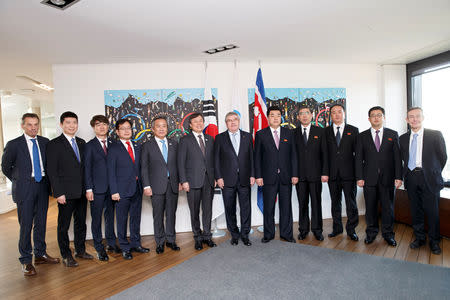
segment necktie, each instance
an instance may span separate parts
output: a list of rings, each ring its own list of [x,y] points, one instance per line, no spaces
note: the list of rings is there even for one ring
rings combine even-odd
[[[341,127],[337,127],[337,131],[336,138],[337,146],[339,147],[341,139],[340,128]]]
[[[35,180],[36,182],[40,182],[42,178],[42,174],[41,170],[39,154],[38,145],[37,147],[36,139],[31,139],[31,140],[33,144],[32,150],[33,158],[33,169]]]
[[[236,135],[238,133],[232,133],[232,141],[233,147],[236,153],[237,154],[238,154],[238,150],[239,151],[237,142]]]
[[[160,141],[162,144],[162,151],[163,157],[167,165],[168,159],[168,151],[167,146],[165,142],[165,140],[160,140]],[[169,172],[168,170],[167,175],[169,178]]]
[[[134,163],[135,163],[135,159],[134,157],[133,150],[129,141],[126,142],[126,143],[128,147],[127,148],[129,154],[133,162]]]
[[[416,168],[416,164],[417,146],[417,139],[418,135],[416,132],[413,136],[413,138],[410,146],[409,153],[408,167],[410,170],[414,170]]]
[[[107,154],[106,140],[102,140],[103,146],[103,150],[105,154],[106,156]]]
[[[79,154],[77,145],[74,136],[71,140],[71,144],[77,158],[78,162],[80,162],[80,156]]]
[[[305,145],[307,144],[307,139],[308,141],[307,136],[307,128],[304,128],[303,136],[303,140]]]
[[[381,144],[380,142],[379,131],[380,130],[376,130],[375,144],[377,151],[378,152],[379,152]]]
[[[201,150],[203,154],[203,156],[205,156],[206,150],[205,151],[205,146],[204,142],[202,138],[202,135],[198,135],[199,143]]]
[[[275,130],[274,133],[274,138],[277,150],[278,148],[279,150],[279,143],[280,141],[277,130]]]

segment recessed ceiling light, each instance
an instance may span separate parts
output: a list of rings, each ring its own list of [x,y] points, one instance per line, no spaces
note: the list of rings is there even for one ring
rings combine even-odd
[[[42,83],[38,81],[27,76],[15,76],[18,78],[31,82],[34,86],[38,87],[47,91],[51,91],[55,89],[54,88],[45,84]]]
[[[230,43],[229,45],[217,47],[218,48],[214,48],[204,51],[204,53],[211,54],[213,54],[229,50],[234,49],[239,47]]]
[[[40,2],[45,5],[46,5],[59,9],[63,10],[67,8],[80,1],[81,0],[44,0]]]

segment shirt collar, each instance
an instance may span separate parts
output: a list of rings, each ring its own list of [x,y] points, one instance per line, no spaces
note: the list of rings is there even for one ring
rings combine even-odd
[[[163,141],[163,139],[166,143],[167,145],[167,138],[165,137],[162,139],[159,138],[155,136],[154,137],[157,142]]]
[[[102,145],[103,145],[102,140],[102,139],[96,136],[96,137],[100,143]],[[108,138],[107,137],[103,140],[106,140],[106,146],[108,143]]]
[[[375,130],[372,126],[371,128],[371,132],[374,134],[376,134],[376,128]],[[381,127],[379,130],[379,134],[382,134],[383,133],[383,129],[385,128]]]
[[[24,134],[24,135],[27,141],[29,140],[36,139],[37,141],[37,136],[34,138],[30,136],[25,133]]]
[[[241,131],[239,129],[234,133],[229,130],[228,131],[229,135],[231,136],[236,133],[237,134]]]
[[[302,129],[303,132],[306,127],[307,131],[309,131],[311,126],[311,123],[309,123],[308,126],[305,127],[304,125],[301,125]]]
[[[424,129],[422,126],[421,129],[419,131],[415,132],[411,130],[411,135],[413,135],[417,133],[419,137],[420,136],[423,135]]]
[[[274,133],[272,132],[277,131],[279,134],[280,131],[280,127],[281,129],[280,125],[278,128],[274,128],[270,126],[271,132]]]
[[[76,140],[75,136],[71,137],[68,135],[64,133],[63,134],[69,142],[70,144],[72,142],[72,138],[75,138],[75,142]]]
[[[333,127],[336,131],[338,126],[340,128],[338,129],[343,129],[345,125],[345,123],[343,123],[339,125],[333,123]]]

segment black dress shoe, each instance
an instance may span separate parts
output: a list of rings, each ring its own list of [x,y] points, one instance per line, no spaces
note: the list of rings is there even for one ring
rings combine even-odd
[[[424,245],[425,245],[426,241],[424,240],[415,239],[410,245],[411,250],[412,249],[416,249]]]
[[[436,242],[432,242],[431,244],[430,242],[430,249],[433,254],[437,255],[441,254],[441,249],[439,245],[440,244]]]
[[[304,240],[308,234],[309,233],[301,232],[300,232],[298,236],[298,240]]]
[[[232,238],[230,242],[232,246],[233,245],[238,245],[238,239],[234,238]]]
[[[202,250],[203,248],[202,241],[195,241],[195,250]]]
[[[160,254],[164,252],[164,245],[158,245],[156,248],[156,253],[159,254]]]
[[[354,241],[358,241],[359,239],[356,233],[352,233],[348,234],[347,232],[347,234],[350,238],[350,239]]]
[[[122,251],[118,245],[110,246],[109,244],[106,249],[109,252],[113,252],[118,254],[122,252]]]
[[[28,264],[23,264],[22,267],[22,271],[24,276],[32,276],[37,274],[34,266],[32,266],[34,265],[30,263]]]
[[[371,244],[375,239],[375,237],[369,237],[367,236],[364,241],[365,244]]]
[[[248,238],[242,238],[242,241],[245,246],[251,246],[252,244]]]
[[[314,233],[314,237],[317,239],[315,240],[322,241],[324,240],[324,238],[322,233]]]
[[[206,239],[208,240],[203,240],[203,243],[207,245],[208,247],[213,248],[211,247],[215,247],[218,245],[211,240],[212,239]]]
[[[328,237],[332,238],[337,236],[343,233],[341,232],[343,231],[335,231],[337,232],[333,231],[332,233],[328,234]]]
[[[125,260],[129,260],[133,259],[133,257],[131,253],[131,251],[124,251],[123,250],[122,255]]]
[[[289,238],[280,237],[280,240],[287,242],[294,243],[296,243],[295,239],[291,238],[287,239]]]
[[[179,251],[180,249],[180,247],[174,242],[172,243],[166,242],[166,246],[169,248],[170,248],[175,251]]]
[[[273,238],[269,238],[263,237],[261,240],[262,243],[266,243],[270,242]]]
[[[132,252],[142,253],[146,253],[150,252],[150,249],[149,248],[145,248],[145,247],[140,246],[138,247],[134,247],[129,250]]]
[[[109,259],[109,258],[105,250],[104,250],[97,252],[97,256],[100,261],[108,261]]]
[[[66,267],[76,267],[78,266],[78,262],[71,256],[73,255],[70,255],[65,258],[63,258],[63,262]]]
[[[390,246],[395,247],[397,244],[394,238],[390,237],[391,238],[385,238],[386,243]]]
[[[84,253],[75,253],[75,257],[83,259],[87,259],[90,260],[94,258],[93,256],[86,252],[82,252]]]

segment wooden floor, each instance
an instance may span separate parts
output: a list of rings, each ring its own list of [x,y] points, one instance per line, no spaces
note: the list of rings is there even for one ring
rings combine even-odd
[[[36,267],[37,272],[36,276],[26,278],[22,275],[18,255],[17,245],[19,233],[16,210],[0,216],[0,226],[1,230],[0,241],[0,299],[101,299],[113,295],[172,267],[206,250],[195,251],[191,232],[177,234],[177,242],[182,251],[175,252],[166,248],[165,252],[159,255],[155,254],[155,244],[153,236],[143,236],[142,241],[143,246],[150,247],[152,251],[148,254],[134,254],[134,259],[130,261],[123,260],[120,254],[111,254],[109,262],[79,260],[80,266],[76,268],[66,268],[63,264],[55,265],[40,265]],[[410,250],[409,243],[414,239],[411,227],[401,224],[395,224],[396,239],[398,243],[397,247],[389,247],[379,235],[373,244],[365,245],[363,241],[365,225],[364,217],[360,217],[360,223],[356,230],[361,241],[353,242],[344,234],[331,239],[326,236],[332,230],[332,223],[330,219],[324,220],[324,232],[325,240],[321,242],[316,241],[311,233],[300,243],[316,246],[385,257],[440,266],[450,267],[450,240],[445,239],[441,242],[442,254],[438,255],[431,254],[428,246],[421,247],[420,250]],[[57,210],[54,200],[51,200],[48,216],[47,237],[48,253],[52,256],[59,256],[56,238]],[[92,254],[96,254],[91,241],[87,241],[87,251]],[[228,242],[229,236],[215,240],[217,242]],[[262,234],[256,231],[251,238],[261,238]],[[297,224],[294,224],[294,233],[297,237]]]

